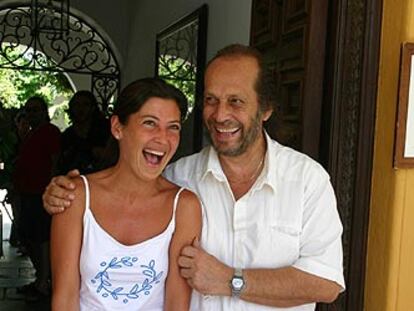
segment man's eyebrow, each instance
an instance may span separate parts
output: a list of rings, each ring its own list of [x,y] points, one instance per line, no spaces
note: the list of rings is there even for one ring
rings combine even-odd
[[[210,92],[206,92],[205,91],[204,96],[214,96],[214,97],[216,96],[212,93]]]
[[[180,120],[172,120],[167,122],[170,124],[181,124]]]
[[[226,99],[238,97],[236,98],[245,99],[246,99],[246,96],[242,94],[238,93],[230,93],[232,94],[225,95],[225,97]],[[204,95],[204,97],[209,96],[216,98],[218,98],[220,97],[210,92],[206,92]]]

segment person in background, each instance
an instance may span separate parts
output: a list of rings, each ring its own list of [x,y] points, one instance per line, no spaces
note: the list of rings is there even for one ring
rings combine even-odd
[[[19,142],[22,143],[26,138],[30,131],[30,125],[29,121],[27,117],[27,113],[25,112],[24,108],[23,108],[18,111],[18,112],[15,117],[15,124],[17,131],[18,136],[19,138]]]
[[[13,221],[11,229],[9,241],[10,245],[14,247],[19,247],[18,252],[22,254],[27,254],[26,247],[22,244],[21,239],[22,234],[20,231],[22,230],[21,219],[21,199],[18,192],[11,187],[8,192],[8,196],[9,196],[13,214]],[[26,113],[22,107],[16,114],[14,118],[14,123],[15,127],[16,135],[18,139],[17,143],[16,156],[22,144],[25,140],[30,131],[30,125]]]
[[[111,122],[112,142],[116,147],[112,153],[114,159],[109,159],[109,168],[76,178],[76,198],[70,211],[53,217],[52,226],[52,311],[91,310],[160,310],[183,311],[189,308],[191,289],[179,273],[178,258],[180,250],[200,235],[201,227],[201,210],[199,201],[194,194],[166,180],[161,173],[175,152],[179,142],[181,126],[181,117],[185,115],[187,101],[179,90],[159,79],[146,78],[133,82],[122,91],[115,105]]]
[[[82,174],[93,172],[97,170],[103,156],[103,152],[110,134],[109,124],[108,120],[104,117],[99,108],[95,97],[90,91],[82,90],[75,93],[69,102],[68,114],[72,124],[62,133],[62,150],[59,162],[59,172],[65,174],[70,170],[75,168],[79,169]]]
[[[44,99],[37,96],[28,99],[24,106],[26,116],[31,128],[21,145],[17,157],[14,174],[14,186],[21,199],[21,215],[20,219],[22,238],[24,244],[27,248],[29,256],[36,270],[36,281],[27,288],[26,293],[26,300],[37,300],[49,295],[50,285],[50,268],[49,251],[50,229],[51,217],[47,214],[43,208],[42,199],[42,194],[53,175],[55,171],[60,150],[61,139],[59,129],[50,122],[50,118],[48,112],[48,107]]]
[[[259,52],[250,47],[234,44],[221,49],[208,64],[205,72],[203,118],[211,139],[211,144],[198,153],[181,159],[166,168],[164,177],[195,192],[199,196],[203,207],[203,224],[201,244],[195,242],[183,248],[179,261],[182,275],[194,290],[191,302],[191,311],[273,310],[308,311],[315,309],[316,302],[332,302],[345,288],[342,263],[342,226],[336,206],[336,200],[329,176],[319,164],[304,154],[282,145],[270,138],[262,126],[271,116],[275,102],[273,83],[264,66],[262,57]],[[61,176],[52,180],[44,195],[45,208],[52,213],[61,212],[71,205],[75,186],[69,177],[77,174],[73,172],[66,177]]]

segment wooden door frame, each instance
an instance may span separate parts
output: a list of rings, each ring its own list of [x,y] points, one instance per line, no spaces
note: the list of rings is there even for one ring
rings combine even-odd
[[[274,5],[286,7],[288,0],[257,0],[258,8],[253,1],[252,12],[264,20],[257,25],[252,17],[251,44],[266,51],[270,69],[277,74],[280,69],[275,61],[272,53],[281,53],[282,60],[285,50],[277,47],[281,26],[293,24],[297,26],[296,30],[308,31],[304,45],[307,50],[300,52],[307,57],[294,62],[297,70],[305,69],[299,82],[306,94],[300,102],[303,108],[301,117],[304,135],[298,145],[296,139],[283,141],[296,147],[319,160],[329,172],[336,192],[338,207],[344,226],[343,236],[345,277],[347,289],[333,304],[318,304],[318,311],[363,311],[364,305],[365,271],[373,157],[375,118],[377,96],[382,8],[382,0],[298,0],[291,2],[289,9],[297,9],[302,14],[308,14],[305,26],[291,16],[281,16]],[[276,119],[272,124],[276,137],[278,124]],[[314,139],[315,133],[320,133],[320,144]],[[300,11],[301,6],[307,7],[304,12]],[[303,69],[300,64],[306,65]]]
[[[370,204],[374,138],[379,66],[381,27],[383,0],[337,0],[330,1],[328,25],[325,82],[325,95],[323,105],[320,155],[331,176],[338,200],[338,207],[344,222],[345,233],[344,238],[344,248],[350,257],[344,259],[348,264],[345,270],[345,276],[347,283],[347,292],[338,301],[341,310],[363,311],[364,304],[365,273]],[[338,310],[335,306],[321,306],[319,310]]]

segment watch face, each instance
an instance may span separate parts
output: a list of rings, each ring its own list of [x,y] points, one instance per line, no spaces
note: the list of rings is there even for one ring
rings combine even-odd
[[[234,289],[239,290],[243,287],[244,283],[244,281],[240,278],[233,278],[232,281],[232,285]]]

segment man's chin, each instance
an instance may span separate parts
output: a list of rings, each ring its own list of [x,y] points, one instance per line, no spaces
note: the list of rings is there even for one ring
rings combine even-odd
[[[240,155],[244,151],[240,149],[242,148],[240,143],[234,143],[232,147],[229,143],[223,143],[225,142],[220,143],[215,140],[211,135],[207,135],[209,143],[213,146],[218,155],[228,156],[231,157]]]
[[[239,155],[243,153],[239,146],[233,147],[218,146],[214,144],[213,145],[217,153],[220,155],[231,157],[239,156]]]

